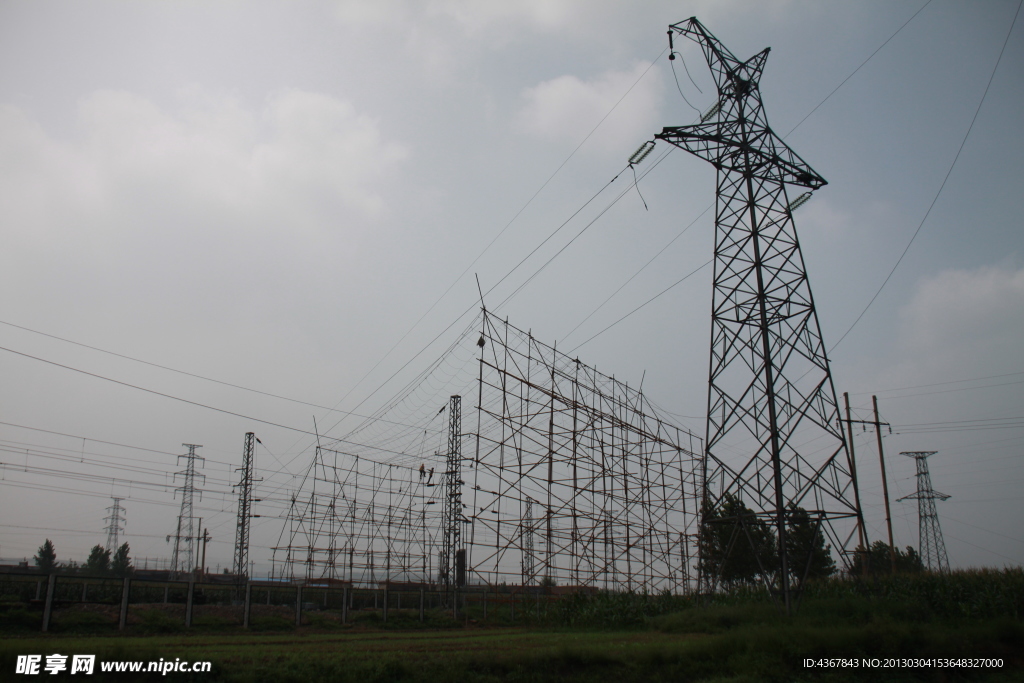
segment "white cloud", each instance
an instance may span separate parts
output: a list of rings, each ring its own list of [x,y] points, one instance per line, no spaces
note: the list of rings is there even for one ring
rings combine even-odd
[[[577,21],[586,5],[580,0],[447,0],[377,0],[370,2],[363,0],[339,0],[335,6],[335,15],[343,23],[357,26],[387,23],[411,24],[431,18],[449,19],[468,33],[476,33],[498,24],[506,25],[512,23],[530,26],[545,30],[553,30]]]
[[[902,312],[901,340],[905,349],[920,358],[928,358],[932,365],[979,369],[991,364],[1001,365],[1018,358],[1024,336],[1024,269],[1005,265],[995,265],[972,269],[951,269],[925,279],[919,284],[911,300]]]
[[[525,102],[517,117],[518,127],[525,132],[548,139],[568,139],[577,141],[593,128],[643,74],[650,64],[641,62],[629,71],[608,70],[593,79],[585,81],[573,75],[564,75],[541,83],[525,90],[522,95]],[[618,149],[632,146],[650,137],[657,128],[656,123],[662,96],[662,86],[655,69],[650,71],[618,106],[594,138],[600,147]]]
[[[66,237],[91,216],[113,230],[119,217],[148,215],[165,210],[235,212],[241,219],[270,212],[276,215],[337,222],[338,213],[363,221],[381,216],[386,206],[379,192],[380,183],[409,153],[403,145],[385,139],[376,120],[355,110],[352,104],[323,94],[291,90],[272,95],[260,110],[248,109],[232,98],[209,96],[196,89],[182,94],[182,105],[173,112],[130,92],[103,90],[92,93],[80,102],[78,119],[82,137],[70,142],[54,140],[22,111],[11,106],[0,107],[0,217],[25,237]]]

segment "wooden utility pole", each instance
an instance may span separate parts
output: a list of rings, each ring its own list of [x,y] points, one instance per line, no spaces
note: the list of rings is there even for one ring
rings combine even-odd
[[[200,579],[205,578],[206,567],[205,560],[207,543],[213,538],[208,534],[208,529],[204,529],[202,535],[199,540],[202,541],[202,545],[201,562],[199,576]]]
[[[888,423],[880,423],[879,416],[877,397],[873,395],[874,423],[876,433],[878,450],[881,471],[883,492],[884,499],[891,569],[892,573],[896,574],[896,556],[892,528],[889,496],[887,486],[887,479],[885,466],[881,431],[880,428],[882,424],[889,426]]]
[[[844,397],[848,437],[848,443],[851,471],[851,477],[853,485],[857,515],[857,519],[859,543],[864,554],[864,567],[865,575],[867,572],[867,554],[868,552],[866,530],[864,527],[864,523],[859,491],[858,479],[856,474],[855,453],[853,439],[851,412],[848,392],[844,392]]]

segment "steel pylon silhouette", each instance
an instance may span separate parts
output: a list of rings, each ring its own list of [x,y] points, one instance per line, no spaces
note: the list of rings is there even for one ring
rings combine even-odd
[[[461,395],[452,395],[448,406],[449,422],[447,462],[444,478],[444,506],[442,552],[440,564],[441,583],[448,589],[459,587],[459,555],[462,545],[462,524],[465,519],[461,495],[463,482],[461,469],[462,461],[462,422]]]
[[[925,567],[929,570],[948,573],[950,571],[947,554],[934,500],[946,500],[952,496],[933,490],[926,458],[938,452],[900,452],[901,455],[914,458],[916,465],[917,491],[913,494],[898,499],[899,501],[916,499],[918,503],[919,523],[919,551]]]
[[[717,88],[717,102],[693,125],[665,128],[657,137],[711,163],[717,170],[713,297],[703,505],[706,519],[734,527],[724,558],[702,558],[702,587],[713,591],[728,556],[744,544],[755,545],[751,523],[773,529],[778,550],[759,567],[770,590],[790,609],[792,578],[800,579],[808,569],[791,564],[793,549],[786,544],[787,520],[794,507],[803,508],[847,564],[859,516],[853,464],[847,450],[829,364],[791,211],[808,198],[806,193],[790,201],[787,190],[792,186],[814,191],[827,183],[768,126],[759,89],[759,81],[770,47],[744,61],[738,59],[694,17],[670,27],[669,35],[686,37],[700,45]],[[754,516],[733,519],[718,513],[730,498],[741,500]]]

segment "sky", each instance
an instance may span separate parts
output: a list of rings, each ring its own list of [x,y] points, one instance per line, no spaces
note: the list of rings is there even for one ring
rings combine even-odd
[[[133,557],[167,559],[178,513],[182,443],[201,444],[205,479],[196,512],[211,533],[207,565],[229,566],[234,538],[237,475],[245,431],[257,432],[259,489],[251,555],[261,575],[283,524],[272,498],[296,489],[312,455],[309,430],[340,437],[422,371],[470,324],[482,292],[489,309],[604,372],[636,385],[683,426],[704,434],[712,273],[706,267],[652,299],[711,258],[715,177],[711,165],[661,143],[632,176],[627,158],[664,126],[686,125],[715,102],[709,72],[696,45],[678,42],[675,76],[667,57],[667,26],[695,15],[740,59],[772,47],[760,85],[769,124],[829,183],[794,214],[838,393],[849,392],[854,419],[871,420],[871,396],[878,396],[892,499],[915,491],[914,462],[903,451],[937,451],[929,460],[934,488],[952,497],[937,506],[952,567],[1000,567],[1024,564],[1024,407],[1024,172],[1024,137],[1018,119],[1024,100],[1024,28],[1013,1],[920,0],[911,2],[470,0],[290,2],[0,2],[0,555],[4,562],[29,558],[51,537],[60,561],[84,561],[91,546],[103,542],[111,496],[123,497]],[[884,540],[884,510],[874,433],[858,432],[855,442],[868,537]],[[892,503],[895,542],[917,547],[917,508],[913,501]]]

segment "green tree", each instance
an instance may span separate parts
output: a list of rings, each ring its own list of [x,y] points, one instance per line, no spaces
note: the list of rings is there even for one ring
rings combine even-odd
[[[130,550],[129,545],[126,541],[117,550],[114,554],[111,568],[112,572],[115,576],[122,577],[128,576],[132,574],[134,570],[129,553]]]
[[[890,574],[892,570],[892,561],[890,557],[889,545],[881,540],[876,540],[866,553],[862,547],[858,547],[850,572],[852,576],[861,576],[865,573],[864,568],[867,563],[867,575],[878,576]],[[894,548],[896,571],[900,573],[915,573],[924,571],[924,567],[920,556],[911,546],[907,546],[905,552],[898,548]]]
[[[34,558],[34,562],[41,572],[47,574],[54,572],[57,568],[56,561],[56,555],[54,546],[50,539],[46,539],[43,545],[39,547],[38,551]]]
[[[830,552],[831,546],[825,543],[825,538],[820,525],[802,508],[791,504],[787,516],[787,536],[786,541],[788,566],[791,576],[798,582],[803,582],[805,570],[807,579],[824,578],[835,574],[837,570]]]
[[[92,548],[84,566],[85,573],[91,575],[107,575],[110,570],[111,552],[98,544]]]
[[[757,582],[762,567],[769,572],[776,566],[778,554],[776,537],[768,523],[759,518],[734,495],[727,493],[721,506],[704,512],[699,538],[701,571],[709,576],[718,576],[725,585],[734,585]]]

